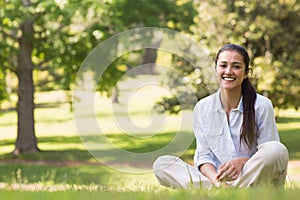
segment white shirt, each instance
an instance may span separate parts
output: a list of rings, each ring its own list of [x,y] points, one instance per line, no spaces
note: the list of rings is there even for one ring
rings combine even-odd
[[[279,141],[278,131],[276,125],[272,103],[269,99],[261,95],[257,94],[255,105],[255,117],[258,137],[253,149],[249,150],[244,142],[240,143],[240,133],[243,120],[243,112],[242,97],[237,108],[230,111],[229,118],[229,123],[228,121],[220,99],[220,91],[219,91],[199,101],[194,108],[194,132],[196,139],[196,151],[194,157],[194,163],[196,167],[205,163],[211,163],[217,168],[223,163],[236,158],[243,157],[251,157],[256,152],[259,145],[268,141]]]

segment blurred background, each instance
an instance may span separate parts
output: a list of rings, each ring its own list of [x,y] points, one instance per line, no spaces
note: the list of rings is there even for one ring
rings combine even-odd
[[[0,0],[0,164],[0,168],[7,174],[14,174],[14,181],[21,182],[20,170],[27,170],[26,163],[52,164],[56,166],[94,165],[98,162],[88,153],[82,144],[74,126],[72,105],[77,99],[72,96],[76,75],[84,60],[93,49],[102,42],[115,35],[134,28],[151,27],[165,28],[180,32],[195,41],[207,51],[207,55],[213,60],[219,48],[227,43],[236,43],[245,47],[250,54],[252,71],[251,78],[258,92],[270,98],[274,106],[277,123],[282,140],[290,150],[290,160],[300,160],[300,148],[298,144],[300,137],[300,115],[298,109],[300,105],[300,0],[267,0],[263,1],[215,0],[95,0]],[[99,99],[99,106],[95,107],[96,116],[104,121],[104,129],[110,139],[122,148],[132,152],[146,152],[158,149],[171,141],[176,133],[180,113],[184,110],[192,111],[194,104],[189,101],[189,93],[181,86],[188,83],[192,86],[198,100],[208,95],[211,85],[205,81],[201,68],[196,68],[182,56],[159,49],[144,48],[121,55],[109,65],[98,82],[95,93]],[[111,110],[101,103],[112,103],[116,106],[124,107],[124,98],[136,83],[150,77],[169,86],[173,92],[155,86],[143,88],[127,110],[139,125],[149,121],[149,110],[153,109],[159,114],[167,115],[170,120],[161,134],[151,138],[140,138],[127,136],[114,126],[112,117],[110,119]],[[52,177],[66,173],[53,168],[52,172],[41,171],[38,180],[45,178],[57,182],[63,181]],[[125,79],[121,79],[126,72],[144,64],[148,66]],[[193,142],[182,158],[191,162],[195,146]],[[87,183],[84,181],[65,177],[64,181]],[[177,97],[186,97],[186,103],[180,105]],[[180,75],[164,68],[160,65],[169,66],[177,71]],[[32,176],[28,170],[27,182],[36,181]],[[12,182],[11,178],[2,177],[0,182]],[[290,172],[300,176],[299,167]],[[186,134],[192,134],[192,130],[188,130]]]

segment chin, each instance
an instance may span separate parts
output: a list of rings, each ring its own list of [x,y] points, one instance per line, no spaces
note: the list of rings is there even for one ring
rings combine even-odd
[[[224,84],[221,88],[224,90],[234,90],[241,89],[241,87],[237,86],[224,86]]]

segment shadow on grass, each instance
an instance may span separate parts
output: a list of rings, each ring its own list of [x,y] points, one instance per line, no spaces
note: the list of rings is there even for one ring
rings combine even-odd
[[[14,141],[10,139],[6,139],[4,140],[0,140],[0,146],[5,146],[14,145],[15,141]]]
[[[192,137],[191,133],[185,133],[180,136],[178,136],[176,144],[170,148],[166,148],[163,153],[159,151],[174,140],[176,133],[174,132],[170,132],[166,133],[161,133],[152,137],[132,136],[124,134],[109,134],[100,136],[98,135],[89,135],[81,138],[79,137],[65,137],[61,136],[49,137],[42,137],[37,139],[40,146],[47,146],[49,149],[41,149],[41,151],[33,154],[26,154],[16,157],[11,154],[5,154],[0,156],[0,161],[10,162],[23,161],[21,162],[32,161],[45,161],[45,163],[52,163],[56,164],[60,162],[64,163],[81,162],[84,164],[89,164],[102,163],[95,158],[99,158],[105,162],[127,163],[134,160],[136,166],[146,165],[151,166],[156,157],[165,154],[180,154],[184,160],[186,158],[192,159],[192,155],[185,154],[181,155],[182,149],[185,150],[194,149],[195,145],[194,141],[189,142],[186,138],[190,138]],[[2,140],[0,144],[2,146],[15,144],[13,140]],[[91,152],[82,147],[82,139],[85,145],[92,145]],[[133,157],[137,155],[141,156],[137,160]],[[185,145],[189,143],[189,147]],[[123,155],[125,151],[126,156]],[[149,153],[152,155],[149,157]]]
[[[101,154],[110,156],[107,159],[115,160],[120,162],[129,160],[116,152],[120,149],[130,153],[135,153],[139,154],[158,151],[172,141],[176,133],[174,132],[168,132],[166,133],[161,133],[149,138],[145,137],[140,137],[143,135],[138,135],[135,137],[124,134],[109,134],[105,135],[106,142],[100,141],[104,139],[99,137],[99,135],[89,135],[84,138],[76,137],[65,137],[61,136],[49,137],[44,137],[38,138],[39,145],[46,144],[52,149],[42,149],[42,152],[28,155],[22,155],[17,158],[9,154],[1,155],[0,160],[12,160],[16,159],[38,161],[85,162],[95,163],[98,160],[86,149],[82,149],[82,139],[87,143],[95,144],[96,146],[92,153],[97,156],[101,157]],[[300,160],[300,147],[299,143],[300,139],[300,129],[288,129],[280,131],[281,140],[288,148],[290,155],[290,159],[296,160],[294,159]],[[192,161],[195,147],[195,140],[193,140],[183,154],[184,155],[178,155],[184,160]],[[14,140],[0,140],[0,146],[5,146],[14,145]],[[165,153],[169,150],[169,154],[176,154],[176,152],[180,151],[181,144],[178,142],[177,147],[171,149],[167,149]],[[140,159],[139,163],[148,162],[152,162],[153,158],[149,159],[146,155],[145,158]],[[115,150],[110,147],[105,147],[107,142],[114,144]],[[184,144],[185,135],[184,133],[181,139]],[[190,135],[194,133],[185,133]],[[69,144],[71,147],[67,148]]]
[[[35,108],[43,108],[41,109],[46,108],[46,109],[49,108],[55,108],[59,107],[64,104],[69,102],[63,102],[59,101],[57,102],[53,102],[41,103],[37,103],[35,104]]]
[[[5,162],[14,161],[47,161],[52,162],[50,161],[63,162],[75,162],[73,161],[82,162],[89,162],[93,161],[93,156],[86,150],[79,149],[79,145],[81,148],[81,141],[79,137],[70,137],[56,136],[54,137],[44,137],[38,138],[38,144],[41,146],[46,143],[51,149],[40,149],[42,151],[31,154],[22,154],[18,156],[15,156],[10,153],[8,154],[4,154],[0,156],[0,161],[7,161]],[[0,140],[0,146],[10,145],[14,145],[15,141],[11,140]],[[64,147],[70,144],[74,144],[71,146],[78,146],[78,150],[77,148],[66,148]]]
[[[81,138],[77,137],[45,137],[39,138],[39,144],[47,144],[48,149],[42,149],[42,151],[33,154],[23,155],[16,157],[10,154],[2,154],[0,157],[0,182],[11,183],[26,183],[59,184],[82,184],[86,185],[95,184],[100,184],[107,185],[109,181],[115,183],[125,179],[124,173],[104,165],[99,161],[86,149],[82,149]],[[109,134],[106,137],[117,146],[127,152],[134,154],[139,153],[141,154],[158,150],[170,142],[176,134],[174,131],[167,133],[159,134],[154,137],[144,138],[133,137],[123,134]],[[135,160],[135,163],[128,163],[131,158],[123,156],[113,149],[104,148],[92,152],[98,156],[105,155],[101,158],[112,163],[119,164],[131,168],[147,166],[149,173],[152,168],[153,159],[146,156],[143,159]],[[9,139],[4,141],[0,141],[0,145],[11,145],[15,142]],[[92,135],[84,138],[97,143],[98,136]],[[67,148],[69,144],[72,146],[77,145],[81,148]],[[179,139],[183,142],[183,137]],[[191,146],[188,148],[195,148]]]
[[[68,167],[49,165],[43,165],[21,164],[17,165],[15,164],[9,163],[7,164],[0,164],[0,182],[11,183],[11,184],[16,183],[26,183],[24,184],[33,183],[39,183],[48,185],[55,184],[76,184],[80,185],[103,184],[107,183],[112,175],[117,173],[108,168],[103,167],[83,165],[79,166]]]
[[[132,167],[139,167],[152,168],[152,165],[156,158],[162,155],[167,155],[165,154],[180,156],[190,148],[192,148],[191,144],[193,144],[193,133],[187,132],[181,134],[177,134],[174,132],[170,132],[166,133],[161,133],[151,137],[145,137],[145,135],[134,135],[134,136],[123,134],[113,134],[97,136],[94,135],[82,136],[82,140],[84,141],[85,145],[89,147],[93,155],[105,163],[114,165],[125,164]]]
[[[280,134],[281,142],[286,145],[287,148],[289,152],[289,156],[291,160],[300,160],[300,144],[299,146],[300,138],[300,130],[299,128],[297,129],[292,129],[284,130],[280,131]]]
[[[282,124],[287,123],[300,122],[300,117],[280,117],[277,119],[277,123]]]

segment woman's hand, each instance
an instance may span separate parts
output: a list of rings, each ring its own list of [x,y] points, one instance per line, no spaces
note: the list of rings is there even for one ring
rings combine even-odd
[[[238,158],[233,160],[232,160],[222,164],[217,171],[216,180],[220,182],[227,181],[235,181],[241,172],[244,165],[249,159],[250,158]]]
[[[213,165],[209,163],[206,163],[202,165],[199,168],[200,172],[209,179],[212,184],[216,187],[220,187],[220,180],[219,182],[216,178],[217,172],[214,165]]]

